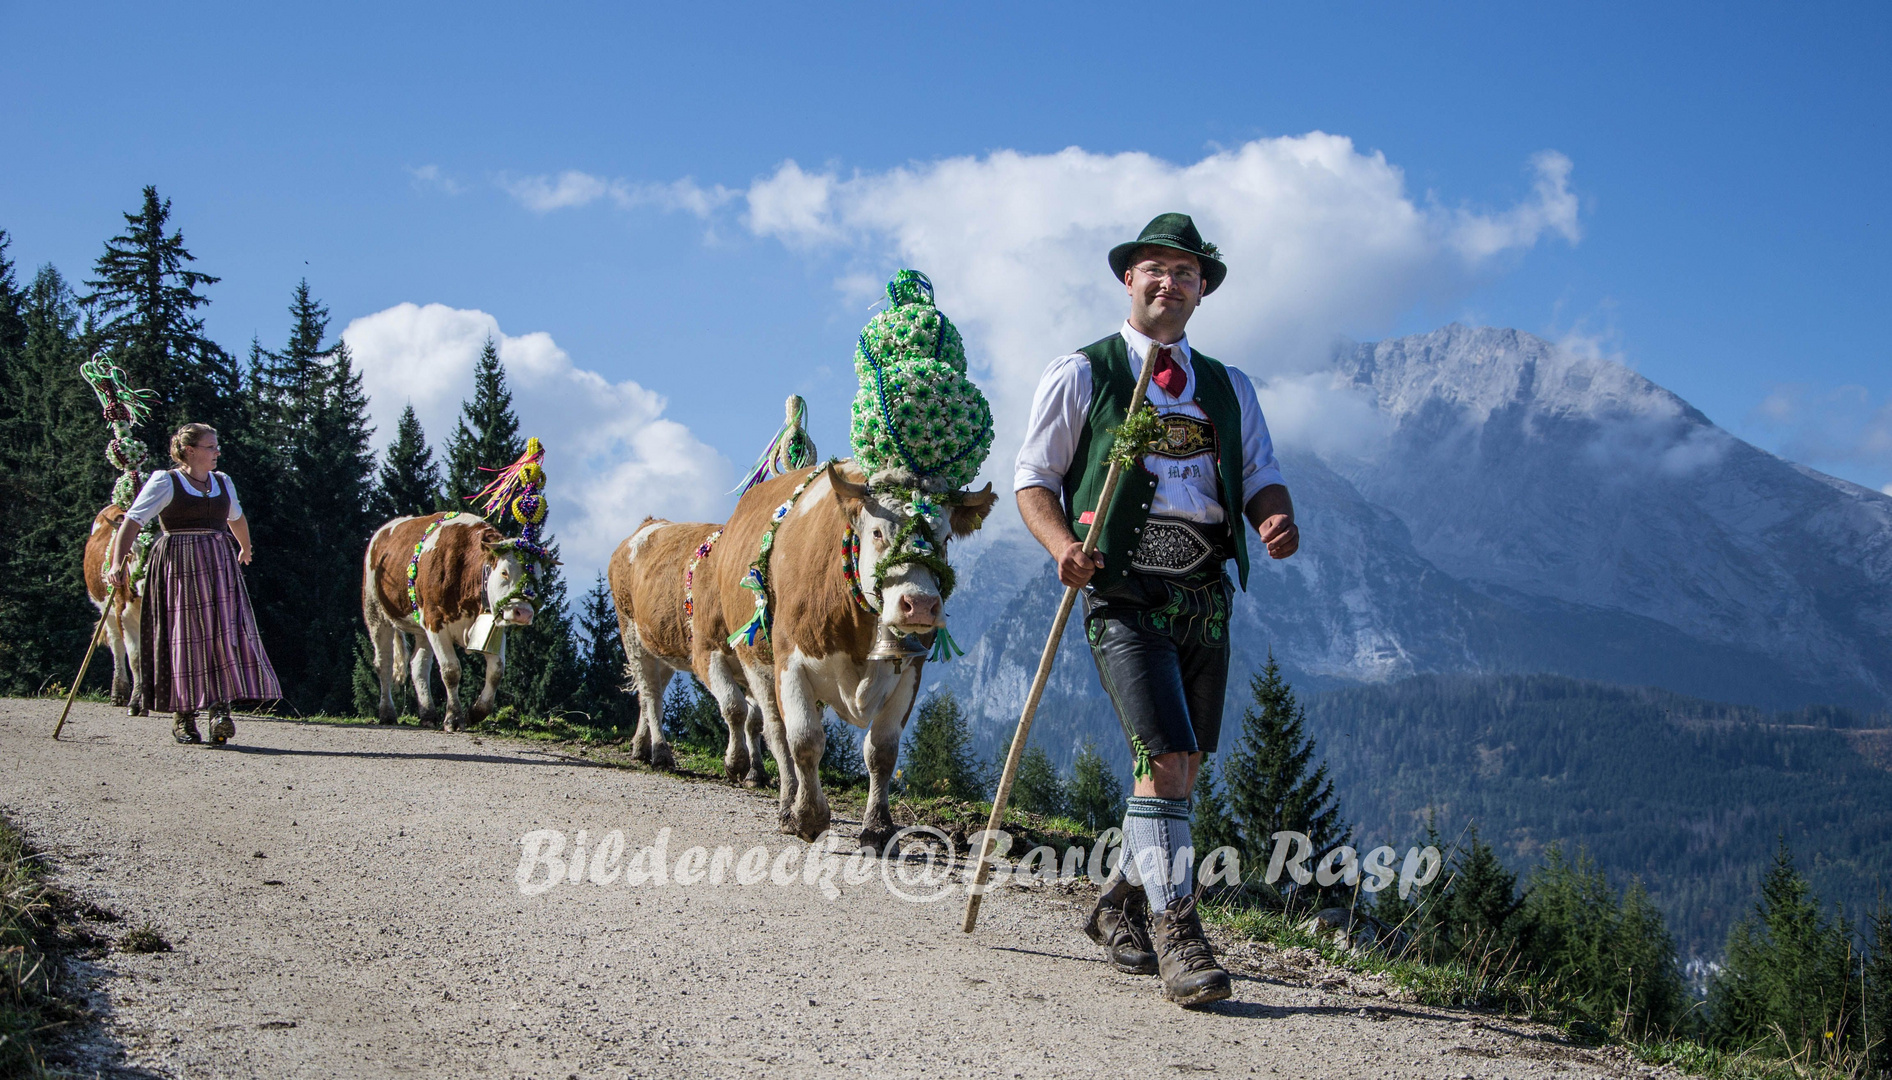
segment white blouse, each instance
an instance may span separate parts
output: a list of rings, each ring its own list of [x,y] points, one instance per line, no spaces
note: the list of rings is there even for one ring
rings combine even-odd
[[[226,490],[229,496],[228,520],[233,521],[243,517],[243,512],[234,486],[227,476],[213,471],[210,475],[210,492],[200,493],[193,488],[189,480],[181,478],[174,484],[171,469],[152,474],[125,515],[142,527],[154,520],[172,501],[175,491],[179,489],[194,497],[211,498]]]

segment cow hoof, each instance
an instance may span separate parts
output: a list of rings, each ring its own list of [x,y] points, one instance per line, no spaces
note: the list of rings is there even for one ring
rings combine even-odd
[[[458,717],[448,716],[442,722],[441,730],[444,732],[459,732],[462,728],[462,721]]]
[[[864,827],[859,835],[858,843],[860,848],[875,853],[880,853],[891,841],[895,831],[889,828]]]
[[[652,751],[648,744],[639,745],[634,743],[632,750],[632,756],[635,761],[649,765],[652,761]]]
[[[128,693],[120,695],[116,693],[112,696],[111,703],[112,707],[127,707],[130,703],[130,697]]]
[[[674,770],[676,765],[674,752],[668,743],[652,747],[650,753],[650,763],[653,768],[664,770]]]
[[[742,780],[742,786],[746,788],[755,789],[765,788],[769,786],[769,779],[765,771],[760,768],[752,768]]]

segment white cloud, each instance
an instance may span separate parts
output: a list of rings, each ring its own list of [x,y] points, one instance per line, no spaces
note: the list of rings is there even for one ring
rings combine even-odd
[[[1491,214],[1419,204],[1407,190],[1403,172],[1378,153],[1362,153],[1345,137],[1316,132],[1304,136],[1257,140],[1182,166],[1143,153],[1093,154],[1073,147],[1050,155],[1002,151],[866,173],[808,172],[791,160],[747,189],[747,227],[812,256],[831,251],[849,264],[836,281],[849,303],[899,265],[923,269],[936,283],[940,306],[966,333],[975,372],[993,403],[999,436],[985,474],[1005,478],[1037,379],[1049,359],[1113,331],[1128,310],[1122,289],[1106,268],[1105,253],[1161,211],[1184,210],[1226,254],[1230,275],[1192,322],[1191,342],[1248,372],[1270,391],[1271,426],[1330,441],[1344,430],[1369,438],[1374,431],[1349,393],[1301,376],[1324,365],[1336,337],[1375,335],[1420,299],[1449,300],[1469,289],[1476,271],[1499,254],[1527,249],[1546,236],[1579,239],[1570,160],[1550,151],[1533,158],[1537,186],[1526,202]]]
[[[1784,456],[1822,468],[1851,467],[1878,472],[1892,468],[1892,399],[1875,402],[1870,389],[1856,384],[1821,390],[1805,384],[1776,384],[1747,417]]]
[[[462,185],[442,171],[438,165],[428,164],[423,166],[406,168],[416,189],[436,190],[449,195],[459,195],[464,189]]]
[[[1580,240],[1577,197],[1569,188],[1569,178],[1573,165],[1568,157],[1554,151],[1544,151],[1534,156],[1531,163],[1536,175],[1532,200],[1497,215],[1485,215],[1462,209],[1455,214],[1451,242],[1465,256],[1472,259],[1484,259],[1510,249],[1529,249],[1540,236],[1554,231],[1573,244]]]
[[[622,209],[651,206],[666,210],[688,212],[703,218],[740,194],[719,185],[704,189],[688,177],[666,184],[635,184],[619,179],[609,180],[576,170],[567,170],[555,176],[543,175],[516,177],[502,174],[494,181],[530,211],[542,214],[556,210],[586,206],[606,197]]]
[[[488,336],[496,342],[524,434],[539,436],[546,446],[551,533],[560,541],[573,591],[583,591],[615,545],[647,514],[686,520],[721,520],[734,471],[730,464],[681,424],[664,418],[665,399],[631,381],[613,382],[574,363],[546,332],[507,336],[493,316],[482,311],[405,303],[352,321],[343,333],[361,371],[380,450],[391,438],[401,411],[411,401],[437,455],[456,425],[462,400],[471,393],[475,361]]]

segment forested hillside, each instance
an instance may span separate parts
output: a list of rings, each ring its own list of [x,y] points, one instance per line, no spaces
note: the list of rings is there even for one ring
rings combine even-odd
[[[1329,766],[1342,811],[1367,843],[1409,844],[1424,834],[1430,812],[1447,840],[1473,824],[1514,869],[1528,866],[1553,842],[1585,847],[1617,881],[1639,876],[1675,931],[1683,957],[1719,955],[1730,927],[1753,903],[1780,838],[1785,838],[1816,893],[1856,916],[1870,908],[1881,887],[1892,887],[1892,717],[1828,708],[1776,713],[1716,704],[1657,690],[1621,688],[1551,676],[1425,676],[1393,684],[1328,692],[1307,700],[1309,728]]]

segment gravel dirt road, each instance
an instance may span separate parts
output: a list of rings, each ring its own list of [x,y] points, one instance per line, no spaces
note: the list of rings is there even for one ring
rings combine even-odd
[[[766,848],[771,862],[804,845],[776,832],[772,798],[720,784],[615,767],[513,741],[419,730],[239,718],[237,741],[226,750],[175,745],[166,718],[132,719],[101,705],[78,705],[60,742],[49,739],[57,702],[0,700],[0,809],[55,857],[59,884],[126,919],[101,929],[113,938],[148,920],[176,946],[170,953],[110,953],[82,967],[102,1022],[73,1053],[89,1075],[219,1077],[993,1076],[1576,1077],[1651,1075],[1619,1053],[1564,1044],[1549,1028],[1401,1003],[1310,958],[1252,946],[1230,949],[1234,999],[1193,1014],[1160,1000],[1154,978],[1115,974],[1076,928],[1090,898],[1014,887],[988,896],[976,934],[959,932],[961,897],[930,905],[896,899],[878,873],[829,897],[817,882],[738,884],[731,866],[722,884],[562,884],[528,897],[517,882],[525,835],[540,829],[626,836],[625,862],[668,827],[667,862],[693,847]]]

